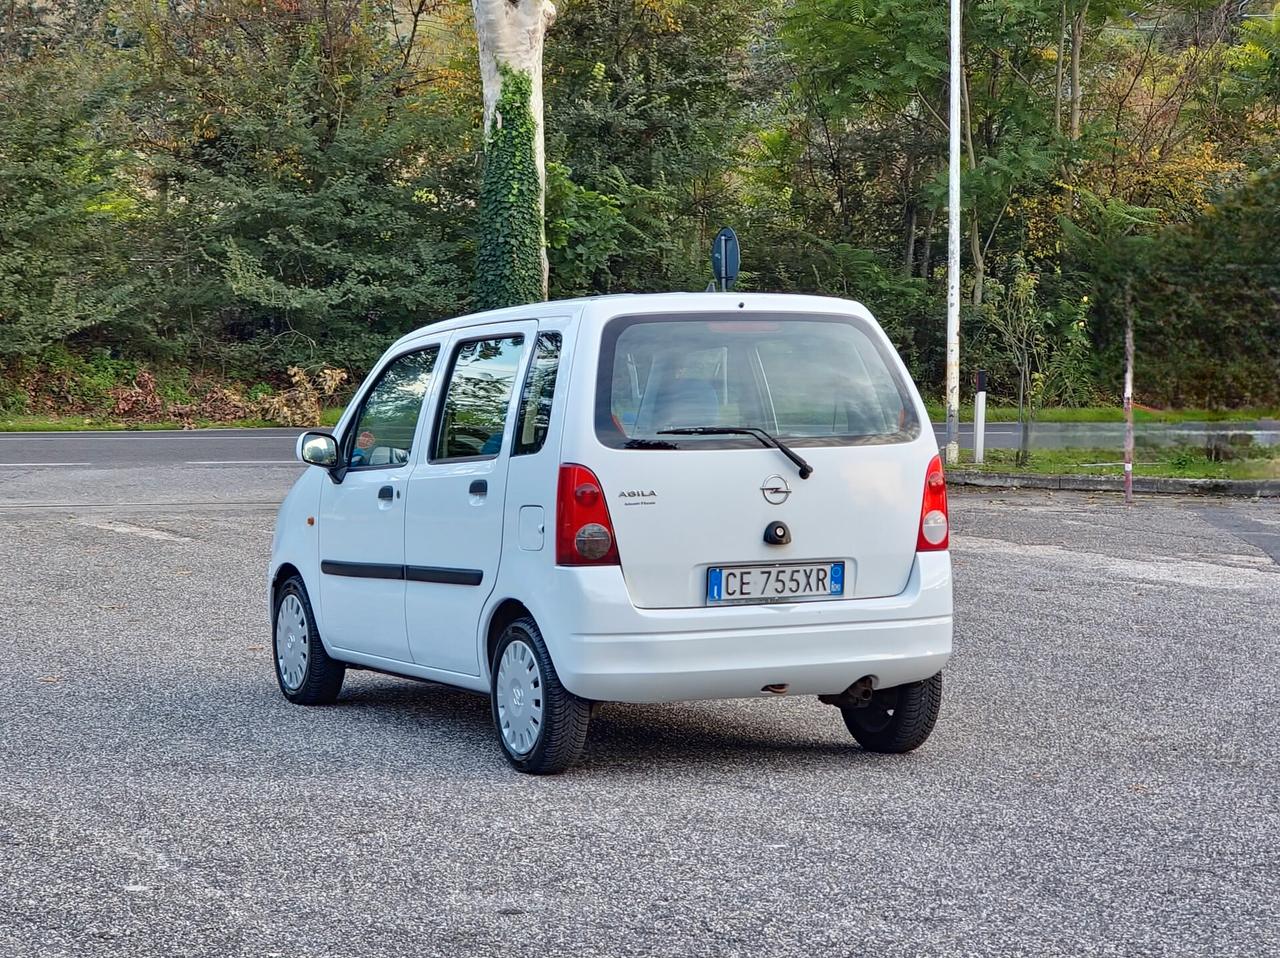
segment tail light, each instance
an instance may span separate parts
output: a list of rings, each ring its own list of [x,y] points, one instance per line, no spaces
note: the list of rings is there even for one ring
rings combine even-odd
[[[574,464],[564,464],[560,467],[557,502],[556,560],[558,565],[573,566],[620,565],[616,541],[605,497],[599,481],[592,471],[585,466]]]
[[[949,518],[944,471],[940,457],[935,455],[929,464],[925,480],[917,547],[918,552],[947,550],[949,546]]]

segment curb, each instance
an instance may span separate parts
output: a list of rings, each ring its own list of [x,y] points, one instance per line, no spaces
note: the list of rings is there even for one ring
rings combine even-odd
[[[1118,477],[1073,475],[1044,475],[984,472],[953,470],[946,473],[948,485],[1018,489],[1040,489],[1070,491],[1109,492],[1123,492],[1124,480]],[[1136,494],[1209,495],[1252,498],[1280,497],[1280,480],[1245,480],[1133,477],[1133,489]]]

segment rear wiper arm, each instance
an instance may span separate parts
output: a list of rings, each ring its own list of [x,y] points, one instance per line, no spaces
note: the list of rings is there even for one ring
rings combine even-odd
[[[762,429],[754,427],[704,426],[693,426],[658,430],[659,435],[748,435],[758,439],[762,444],[776,448],[796,465],[801,479],[806,479],[815,472],[812,466],[774,435]]]

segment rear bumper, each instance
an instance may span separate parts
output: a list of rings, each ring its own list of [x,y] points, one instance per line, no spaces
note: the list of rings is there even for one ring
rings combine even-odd
[[[572,693],[593,700],[643,702],[764,696],[765,685],[787,685],[789,694],[837,694],[863,676],[872,676],[878,689],[931,677],[946,665],[952,650],[952,579],[949,553],[918,554],[905,591],[888,598],[720,608],[644,610],[631,606],[618,569],[563,570],[557,593],[576,592],[575,601],[556,606],[589,610],[586,622],[543,622],[560,679]]]

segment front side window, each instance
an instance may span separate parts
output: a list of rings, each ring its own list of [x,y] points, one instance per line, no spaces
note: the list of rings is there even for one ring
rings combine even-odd
[[[562,342],[560,333],[541,333],[536,339],[534,352],[522,394],[513,455],[531,454],[539,451],[545,442],[549,428]]]
[[[615,448],[745,446],[754,442],[740,437],[675,435],[668,431],[694,427],[750,427],[764,430],[797,445],[838,445],[908,441],[920,432],[909,391],[892,358],[857,320],[847,317],[801,316],[748,318],[735,316],[721,320],[690,317],[654,319],[626,317],[613,321],[604,333],[596,408],[596,428],[602,442]]]
[[[523,346],[523,337],[516,335],[463,342],[456,351],[453,366],[441,410],[433,456],[433,460],[443,460],[496,457],[500,453],[507,414]]]
[[[439,347],[432,347],[397,357],[385,368],[365,398],[352,428],[348,434],[345,450],[347,463],[351,468],[400,466],[408,462],[419,415],[429,387]]]

